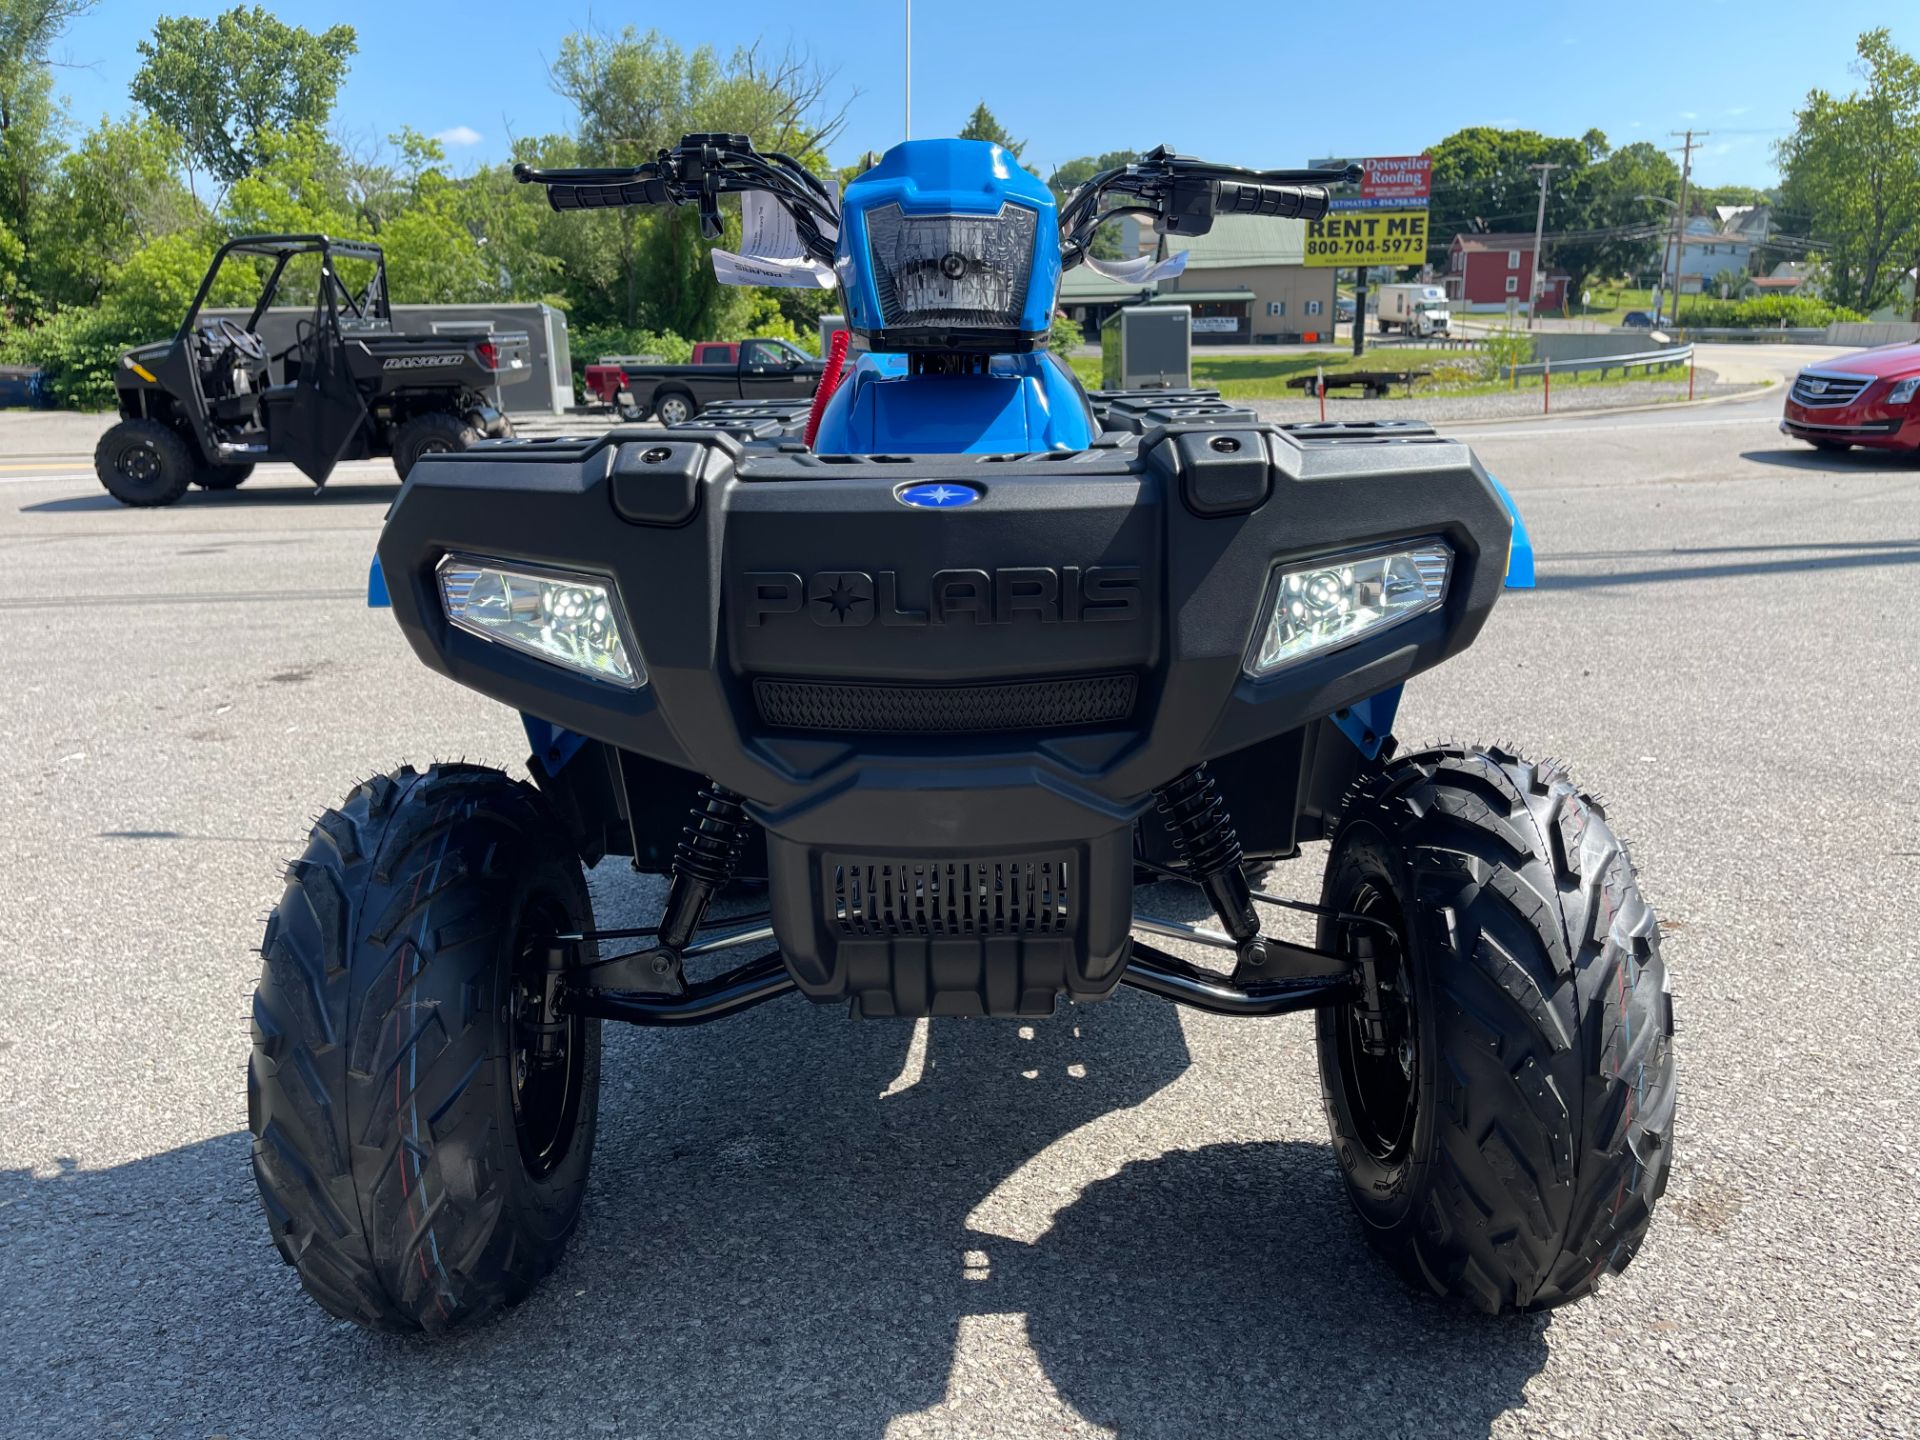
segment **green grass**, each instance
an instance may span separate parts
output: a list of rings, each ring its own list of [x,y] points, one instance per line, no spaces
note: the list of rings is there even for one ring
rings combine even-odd
[[[1288,386],[1287,381],[1323,367],[1329,375],[1356,370],[1427,369],[1433,374],[1414,382],[1414,397],[1437,395],[1470,395],[1495,393],[1513,388],[1538,392],[1542,384],[1540,376],[1519,376],[1516,388],[1511,381],[1489,379],[1485,372],[1485,359],[1474,351],[1397,347],[1370,351],[1357,360],[1349,352],[1253,353],[1241,350],[1223,354],[1194,353],[1192,378],[1196,387],[1217,389],[1228,399],[1306,399],[1306,391]],[[1554,377],[1554,386],[1618,385],[1624,377],[1576,371]],[[1071,356],[1070,363],[1088,388],[1101,387],[1100,356]],[[1651,375],[1636,370],[1628,379],[1685,379],[1686,367],[1671,367]]]

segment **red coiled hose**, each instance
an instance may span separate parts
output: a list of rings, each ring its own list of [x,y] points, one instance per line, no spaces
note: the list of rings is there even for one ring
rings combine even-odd
[[[828,402],[843,378],[843,368],[850,342],[850,332],[842,328],[831,336],[826,364],[815,392],[804,434],[804,442],[808,448],[812,447]]]

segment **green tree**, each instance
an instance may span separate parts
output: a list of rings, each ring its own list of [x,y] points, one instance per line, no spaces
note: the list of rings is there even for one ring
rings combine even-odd
[[[1018,162],[1027,142],[1013,139],[982,100],[973,111],[966,125],[959,132],[957,138],[992,142],[1007,150]]]
[[[1895,296],[1903,267],[1920,260],[1920,63],[1894,45],[1883,27],[1859,36],[1857,72],[1864,86],[1841,98],[1814,89],[1796,116],[1796,130],[1777,147],[1783,175],[1782,200],[1787,212],[1807,218],[1812,233],[1825,251],[1831,274],[1829,298],[1867,313]]]
[[[762,55],[756,48],[740,49],[724,60],[707,46],[688,53],[656,32],[628,28],[616,35],[577,33],[564,38],[550,76],[555,89],[573,103],[580,118],[573,163],[607,165],[638,164],[689,132],[722,131],[751,135],[761,150],[785,152],[823,175],[831,173],[824,152],[844,127],[844,106],[835,111],[825,101],[832,77],[801,54]],[[554,229],[566,289],[577,300],[582,321],[698,336],[736,334],[747,324],[755,303],[746,292],[717,284],[694,213],[684,210],[620,210],[568,216]],[[726,242],[738,243],[738,218],[728,217]]]
[[[60,162],[51,184],[49,201],[38,238],[34,283],[42,301],[57,305],[89,305],[96,302],[131,256],[155,239],[203,224],[206,217],[178,177],[180,138],[160,123],[131,116],[119,123],[105,117]]]
[[[1589,276],[1622,277],[1657,266],[1662,242],[1672,211],[1657,200],[1678,198],[1680,171],[1670,155],[1644,140],[1609,152],[1598,162],[1570,175],[1564,187],[1565,206],[1559,213],[1577,236],[1553,244],[1547,254],[1552,265],[1570,275],[1569,292],[1578,296]]]
[[[1428,150],[1432,159],[1429,262],[1442,269],[1454,234],[1532,230],[1539,196],[1539,177],[1527,167],[1548,162],[1560,167],[1551,176],[1545,225],[1550,233],[1584,229],[1582,174],[1608,153],[1607,138],[1595,129],[1576,139],[1548,137],[1533,131],[1477,126],[1456,132]]]
[[[264,137],[304,126],[324,127],[358,44],[352,26],[336,25],[319,34],[281,22],[261,6],[237,6],[211,20],[193,16],[164,17],[156,22],[152,37],[137,44],[144,60],[131,85],[132,98],[184,137],[189,157],[225,186],[238,181],[262,161]]]
[[[40,307],[32,289],[32,263],[50,181],[60,154],[64,117],[53,99],[48,63],[52,47],[72,20],[92,9],[96,0],[0,0],[0,318],[32,314]]]

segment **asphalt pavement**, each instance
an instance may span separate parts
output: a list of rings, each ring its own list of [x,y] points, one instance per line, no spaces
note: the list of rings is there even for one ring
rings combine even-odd
[[[1777,434],[1779,391],[1700,408],[1462,429],[1519,501],[1539,549],[1540,589],[1507,595],[1472,651],[1408,687],[1402,736],[1495,739],[1570,760],[1628,838],[1665,930],[1679,1025],[1681,1093],[1674,1181],[1639,1261],[1585,1304],[1547,1316],[1490,1321],[1409,1294],[1364,1247],[1329,1154],[1306,1018],[1244,1022],[1176,1010],[1133,992],[1038,1023],[861,1024],[793,999],[687,1033],[610,1030],[599,1151],[582,1227],[560,1272],[503,1319],[439,1343],[368,1335],[324,1317],[273,1253],[248,1171],[243,1077],[261,923],[313,815],[376,767],[459,756],[517,766],[525,746],[514,715],[425,671],[363,591],[373,540],[396,486],[384,465],[353,466],[322,494],[281,473],[151,513],[116,506],[77,454],[0,455],[0,996],[0,1435],[1558,1436],[1913,1435],[1920,1420],[1920,785],[1908,745],[1920,698],[1920,462],[1818,454]],[[608,863],[591,877],[602,923],[646,923],[659,889]],[[1313,852],[1280,883],[1314,889]],[[1732,361],[1789,372],[1804,353]]]

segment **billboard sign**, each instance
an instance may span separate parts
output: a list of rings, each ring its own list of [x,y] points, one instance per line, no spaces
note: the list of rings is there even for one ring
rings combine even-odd
[[[1321,219],[1308,222],[1303,264],[1309,268],[1362,267],[1420,264],[1425,260],[1428,243],[1428,211],[1424,208],[1406,208],[1395,210],[1337,210]]]

